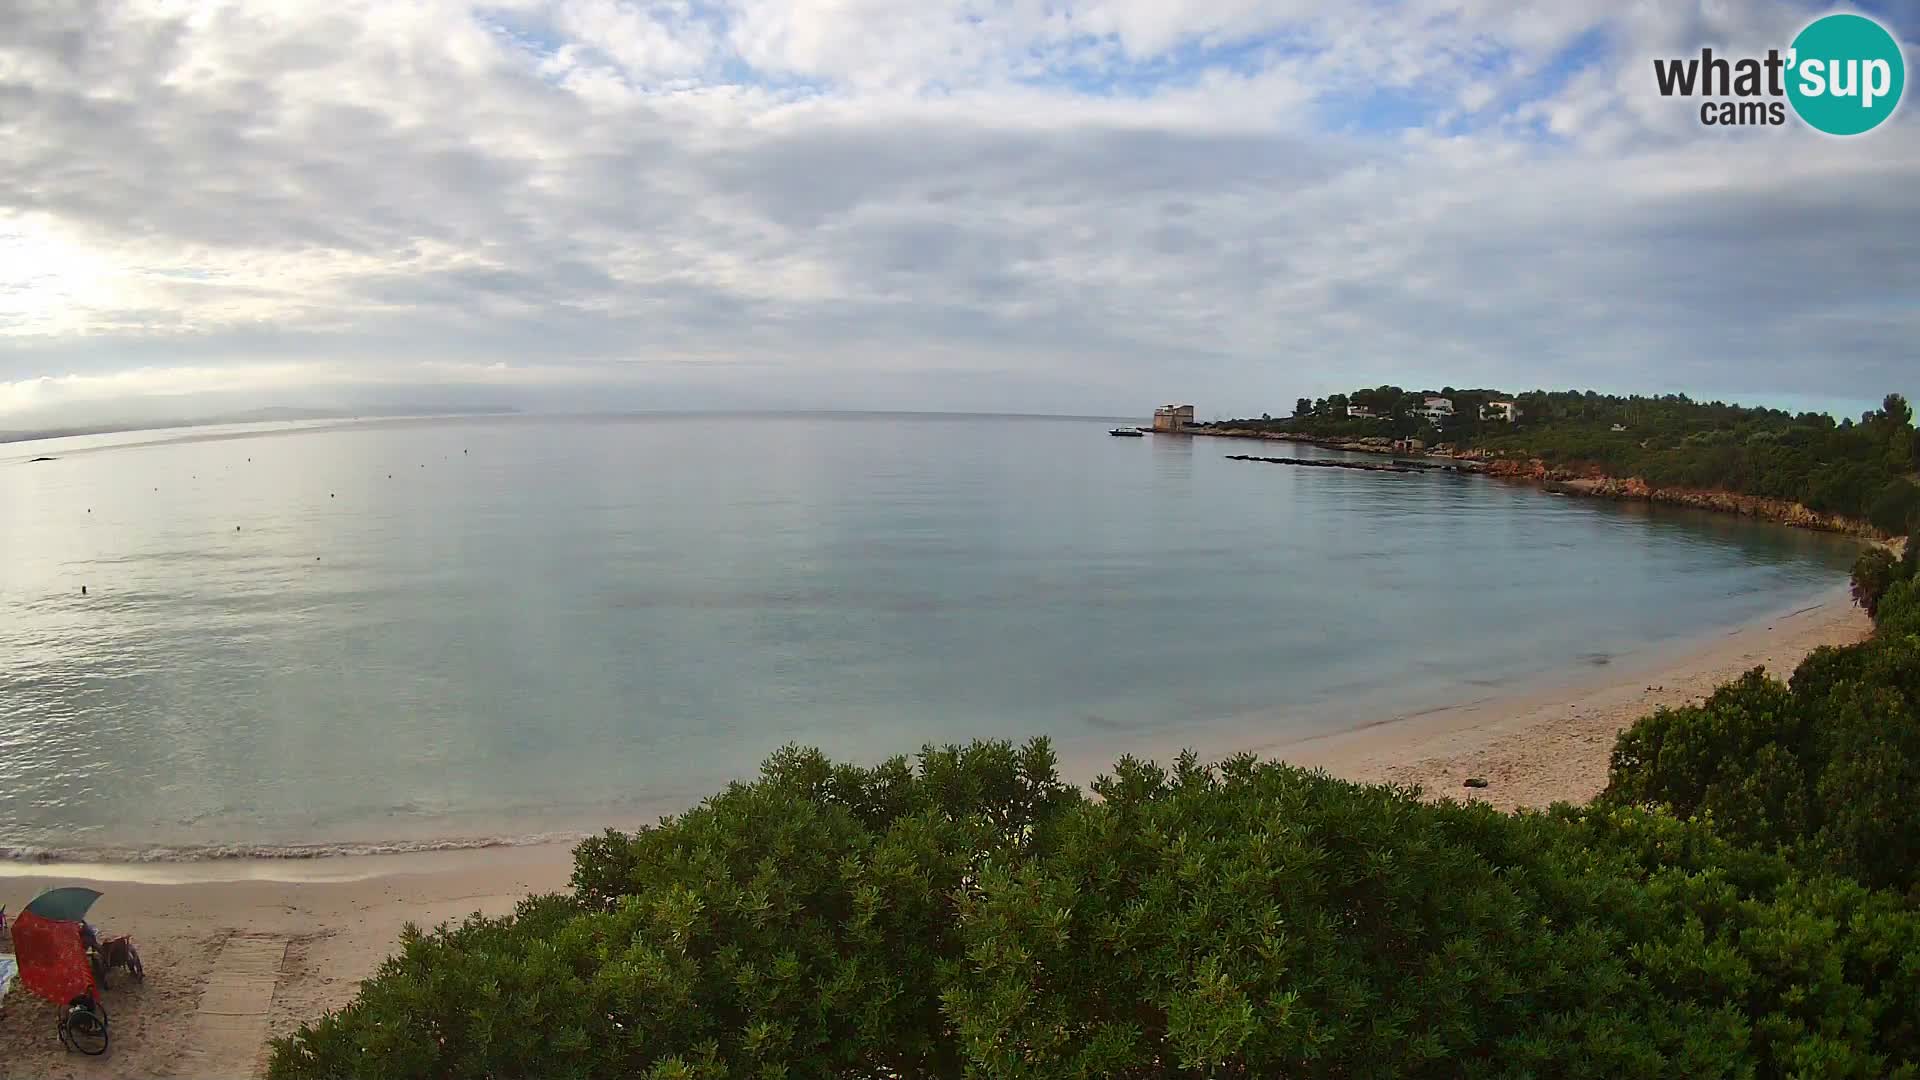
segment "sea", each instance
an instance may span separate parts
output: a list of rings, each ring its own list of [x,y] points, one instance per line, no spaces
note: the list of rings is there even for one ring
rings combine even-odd
[[[403,850],[526,841],[643,823],[698,803],[790,743],[862,763],[958,741],[1049,736],[1064,755],[1153,755],[1248,729],[1273,737],[1327,733],[1651,656],[1829,593],[1842,583],[1858,542],[1718,515],[1566,497],[1473,475],[1363,472],[1227,460],[1235,452],[1345,458],[1310,446],[1171,436],[1109,438],[1113,420],[925,414],[692,414],[389,419],[147,431],[0,445],[0,859],[169,860]]]

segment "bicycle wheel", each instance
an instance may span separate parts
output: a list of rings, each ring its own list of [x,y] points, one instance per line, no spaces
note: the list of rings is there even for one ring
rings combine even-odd
[[[105,1007],[96,1002],[83,998],[70,1003],[60,1022],[60,1036],[63,1046],[89,1056],[100,1056],[106,1052],[110,1042],[109,1026]]]

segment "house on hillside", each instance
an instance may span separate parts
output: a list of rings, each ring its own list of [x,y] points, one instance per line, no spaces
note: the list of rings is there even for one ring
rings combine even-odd
[[[1428,395],[1423,398],[1423,403],[1412,410],[1413,415],[1421,417],[1439,427],[1454,416],[1454,404],[1451,398],[1435,395]]]
[[[1192,427],[1195,422],[1195,407],[1190,404],[1165,404],[1155,410],[1152,429],[1157,432],[1180,432]]]
[[[1346,411],[1348,418],[1375,418],[1376,414],[1372,407],[1357,405],[1348,405]]]
[[[1500,420],[1510,423],[1514,422],[1521,416],[1521,411],[1515,402],[1510,400],[1490,400],[1479,408],[1479,418],[1484,421],[1491,420]]]

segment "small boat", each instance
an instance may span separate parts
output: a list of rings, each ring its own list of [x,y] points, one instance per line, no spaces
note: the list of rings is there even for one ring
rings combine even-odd
[[[1125,427],[1110,429],[1109,434],[1115,437],[1143,437],[1143,433],[1136,429],[1126,428]]]

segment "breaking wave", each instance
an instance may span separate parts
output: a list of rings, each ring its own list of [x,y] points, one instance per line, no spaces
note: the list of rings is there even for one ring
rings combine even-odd
[[[352,856],[389,855],[515,847],[579,841],[594,833],[571,831],[517,835],[392,841],[295,844],[232,843],[196,845],[157,845],[137,847],[56,847],[0,845],[0,862],[27,863],[186,863],[226,860],[305,860]]]

